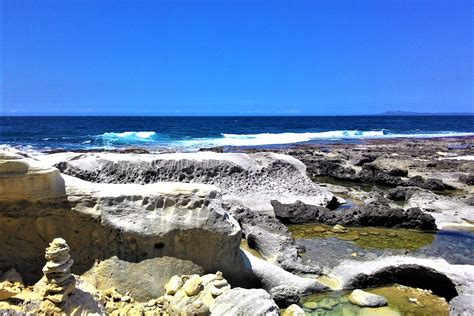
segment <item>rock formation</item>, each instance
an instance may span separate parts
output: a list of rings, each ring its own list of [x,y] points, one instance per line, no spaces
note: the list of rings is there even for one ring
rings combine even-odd
[[[377,307],[384,306],[388,304],[388,302],[384,297],[379,295],[373,294],[358,289],[354,290],[353,290],[349,297],[350,302],[356,305],[363,307]]]
[[[308,204],[324,206],[332,205],[337,201],[333,195],[310,180],[306,174],[306,167],[299,161],[290,156],[272,153],[258,153],[252,154],[200,152],[190,153],[146,155],[128,154],[92,154],[74,155],[66,159],[62,155],[59,163],[52,154],[43,158],[55,163],[62,172],[91,182],[110,183],[138,183],[142,184],[169,181],[201,183],[215,185],[221,189],[224,200],[236,200],[252,210],[272,213],[272,207],[269,201],[276,199],[283,203],[292,203],[299,199]]]
[[[196,275],[191,275],[173,276],[165,286],[166,294],[158,300],[164,301],[164,305],[168,313],[172,315],[184,314],[189,315],[209,315],[210,309],[214,307],[216,299],[220,296],[229,291],[231,287],[223,277],[222,273],[219,271],[214,274],[210,274],[202,276]]]
[[[65,302],[75,289],[76,279],[71,273],[71,268],[74,261],[73,260],[70,255],[70,250],[65,240],[61,238],[55,238],[46,250],[45,257],[47,261],[43,269],[44,276],[35,286],[35,291],[42,295],[44,299],[52,302],[57,305]]]
[[[361,262],[357,262],[350,260],[344,261],[332,270],[331,274],[335,277],[341,279],[341,288],[346,289],[364,288],[380,286],[395,283],[430,290],[435,294],[445,298],[450,304],[451,311],[472,311],[472,302],[470,298],[474,297],[474,272],[471,265],[453,265],[448,263],[443,259],[406,257],[400,256],[390,256],[371,261]]]
[[[319,223],[331,225],[340,224],[350,226],[374,226],[417,229],[426,230],[436,230],[436,225],[434,217],[414,207],[408,209],[392,208],[386,205],[375,203],[371,203],[366,205],[353,207],[346,209],[336,211],[332,211],[326,208],[318,207],[311,205],[307,205],[299,201],[293,204],[283,204],[277,201],[271,201],[274,208],[276,217],[286,223]]]
[[[22,155],[6,151],[0,151],[0,199],[19,200],[24,199],[37,200],[61,197],[65,195],[65,188],[64,181],[61,177],[59,171],[55,168],[48,167],[34,159],[26,158]]]
[[[279,309],[278,307],[267,292],[261,289],[251,289],[235,288],[227,291],[216,299],[215,303],[211,309],[212,315],[262,315],[273,316],[279,315]]]
[[[11,159],[24,166],[37,165],[35,175],[25,173],[17,175],[13,178],[8,173],[1,173],[0,178],[9,180],[10,185],[16,188],[15,194],[0,194],[0,223],[2,230],[0,237],[1,250],[0,255],[0,271],[15,267],[27,280],[38,281],[40,268],[37,258],[41,257],[47,240],[60,236],[68,241],[75,261],[73,272],[79,275],[91,269],[97,260],[105,260],[114,256],[129,262],[137,262],[147,259],[167,256],[183,260],[189,260],[207,271],[221,270],[238,283],[241,278],[243,264],[240,260],[239,250],[241,233],[238,223],[223,210],[220,191],[215,186],[195,183],[175,183],[167,182],[144,185],[136,184],[108,184],[92,183],[60,174],[46,166],[41,168],[37,161],[24,157],[3,155],[2,165],[8,165]],[[54,183],[64,182],[65,186],[65,194],[41,194],[37,197],[26,198],[32,192],[30,187],[23,185],[27,180],[22,177],[35,178],[49,171],[57,177]],[[184,273],[181,268],[171,274]],[[251,276],[244,281],[252,283]],[[5,183],[2,188],[9,187]]]

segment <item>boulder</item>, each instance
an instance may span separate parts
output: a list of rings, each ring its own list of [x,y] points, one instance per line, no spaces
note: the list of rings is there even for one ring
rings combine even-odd
[[[135,263],[122,260],[114,256],[101,262],[83,275],[83,279],[94,286],[98,289],[104,291],[111,288],[115,289],[120,293],[125,293],[130,292],[135,299],[142,302],[167,294],[174,294],[182,287],[183,281],[176,275],[189,274],[201,274],[204,272],[203,268],[190,261],[169,257],[165,257],[146,259]]]
[[[305,204],[298,201],[293,204],[283,204],[277,201],[272,201],[275,211],[275,215],[278,219],[282,213],[286,221],[292,223],[303,223],[302,219],[307,220],[311,223],[321,223],[331,225],[364,226],[374,226],[400,228],[408,228],[426,230],[432,230],[436,229],[435,219],[429,214],[424,213],[418,208],[411,208],[407,210],[394,208],[378,203],[370,203],[363,206],[359,206],[333,211],[323,208]],[[308,214],[312,214],[312,219],[305,215],[301,219],[298,215],[306,212]],[[299,211],[292,211],[297,209]]]
[[[357,289],[352,291],[349,297],[350,302],[356,305],[363,307],[377,307],[384,306],[388,304],[388,302],[384,297],[379,295],[373,294]]]
[[[305,314],[304,310],[302,308],[295,304],[292,304],[285,309],[281,315],[284,316],[304,316]]]
[[[202,280],[200,276],[198,275],[193,275],[184,283],[183,287],[185,292],[187,296],[194,296],[198,294],[199,294],[199,292],[203,290]]]
[[[179,290],[180,290],[183,285],[183,281],[182,278],[176,275],[175,275],[165,284],[164,289],[165,287],[165,294],[169,295],[173,295]]]
[[[290,285],[280,285],[273,288],[269,292],[272,298],[275,302],[280,308],[286,308],[292,304],[296,304],[300,301],[301,295],[298,288]]]
[[[268,293],[262,289],[253,289],[233,288],[217,298],[215,303],[211,310],[212,315],[265,315],[269,316],[274,315],[279,315],[279,309]]]

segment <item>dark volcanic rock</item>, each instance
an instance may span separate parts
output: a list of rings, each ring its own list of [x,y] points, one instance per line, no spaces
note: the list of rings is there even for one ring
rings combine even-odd
[[[321,213],[331,212],[329,209],[323,207],[307,205],[299,201],[298,201],[293,204],[282,204],[276,200],[272,200],[271,203],[274,209],[275,215],[282,223],[287,224],[302,224],[306,223],[315,222],[319,217]]]
[[[467,174],[459,177],[459,181],[466,184],[470,185],[474,185],[474,174]]]
[[[375,183],[393,187],[400,186],[403,182],[398,176],[389,174],[376,165],[374,164],[364,164],[362,168],[358,175],[358,180],[362,182],[371,183]]]
[[[276,217],[286,221],[286,223],[320,223],[332,225],[340,224],[350,226],[374,226],[398,228],[408,228],[426,230],[436,230],[435,220],[431,215],[424,213],[418,208],[413,208],[406,210],[387,207],[389,206],[373,203],[363,206],[355,207],[343,210],[333,211],[328,209],[302,203],[298,201],[293,204],[283,204],[273,200],[272,203]]]
[[[419,187],[432,191],[441,191],[454,189],[453,187],[446,184],[441,180],[432,178],[426,179],[425,179],[421,176],[417,175],[409,179],[406,183],[406,185]]]
[[[301,294],[297,288],[293,286],[289,285],[281,285],[271,289],[270,292],[271,297],[280,308],[285,308],[293,304],[297,304],[300,300]]]
[[[393,200],[394,201],[406,201],[416,192],[420,190],[419,188],[415,187],[397,187],[387,191],[385,196],[389,199]]]

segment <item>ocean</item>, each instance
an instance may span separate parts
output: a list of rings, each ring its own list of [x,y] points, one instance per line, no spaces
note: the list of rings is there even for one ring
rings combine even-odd
[[[355,142],[367,139],[378,139],[403,137],[412,138],[418,137],[467,136],[474,135],[474,116],[309,116],[299,117],[295,116],[259,117],[151,117],[125,116],[115,117],[10,117],[2,116],[0,120],[0,144],[33,151],[96,149],[145,148],[151,151],[169,150],[192,151],[205,147],[226,146],[276,146],[300,143]]]

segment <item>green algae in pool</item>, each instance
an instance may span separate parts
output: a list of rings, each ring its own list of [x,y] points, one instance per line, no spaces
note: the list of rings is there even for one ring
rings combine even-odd
[[[363,308],[353,304],[349,301],[348,297],[352,291],[336,291],[320,293],[302,298],[299,304],[305,311],[306,315],[331,316],[338,315],[345,316],[390,315],[449,315],[449,306],[444,298],[434,295],[429,291],[407,287],[395,284],[395,285],[381,287],[364,290],[368,292],[384,296],[388,302],[388,306],[375,308]]]
[[[387,249],[405,249],[413,251],[418,249],[433,242],[435,238],[435,232],[428,232],[404,229],[393,229],[374,227],[347,227],[345,233],[334,233],[331,226],[320,224],[304,224],[300,225],[289,225],[288,228],[293,235],[295,239],[322,238],[336,238],[354,243],[360,247],[364,248]]]

